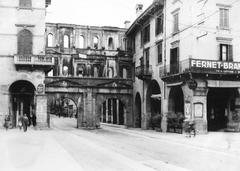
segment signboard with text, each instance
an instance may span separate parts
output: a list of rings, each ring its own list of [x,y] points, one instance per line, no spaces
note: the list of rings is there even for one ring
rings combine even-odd
[[[233,73],[240,73],[240,62],[236,62],[220,61],[210,60],[194,59],[190,59],[190,66],[191,70],[195,70],[208,71],[216,72]]]

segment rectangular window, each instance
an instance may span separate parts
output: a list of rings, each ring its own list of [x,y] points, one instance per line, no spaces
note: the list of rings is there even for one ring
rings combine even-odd
[[[150,24],[146,26],[143,31],[143,43],[146,43],[150,41]]]
[[[179,71],[179,47],[174,48],[170,49],[170,73],[173,74],[178,73]]]
[[[163,33],[163,13],[161,13],[156,19],[156,28],[155,26],[156,30],[155,29],[156,33],[154,34],[159,35],[161,33]]]
[[[229,9],[222,8],[218,9],[221,11],[219,11],[220,15],[220,28],[229,28]]]
[[[224,44],[220,44],[220,60],[223,61],[233,61],[233,54],[232,45]]]
[[[173,33],[177,33],[179,30],[179,14],[177,13],[173,15]]]
[[[145,66],[148,67],[149,67],[149,48],[148,48],[144,50],[144,57],[145,61],[143,62],[145,62]]]
[[[162,55],[163,57],[162,52],[162,42],[161,42],[157,44],[157,59],[158,63],[162,63]]]

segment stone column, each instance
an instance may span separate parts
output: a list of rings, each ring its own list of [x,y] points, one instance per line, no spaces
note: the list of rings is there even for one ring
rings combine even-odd
[[[119,125],[119,99],[117,99],[116,102],[116,111],[117,113],[116,112],[117,120],[117,125]]]
[[[45,95],[37,95],[35,96],[36,100],[36,114],[37,126],[40,127],[46,127],[48,126],[47,119],[47,96]]]
[[[108,123],[108,100],[106,100],[106,123]]]

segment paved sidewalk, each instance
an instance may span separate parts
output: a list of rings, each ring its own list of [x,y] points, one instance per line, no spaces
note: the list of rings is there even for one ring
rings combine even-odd
[[[229,153],[234,154],[240,157],[240,133],[220,132],[210,132],[207,134],[196,135],[196,137],[192,137],[190,138],[185,135],[186,134],[168,133],[158,132],[154,130],[143,130],[139,128],[125,128],[121,126],[120,127],[106,124],[101,124],[101,127],[110,131],[115,131],[128,134],[131,135],[143,137],[153,138],[158,140],[163,141],[185,145],[189,145],[198,148],[212,150],[220,151],[224,153]]]

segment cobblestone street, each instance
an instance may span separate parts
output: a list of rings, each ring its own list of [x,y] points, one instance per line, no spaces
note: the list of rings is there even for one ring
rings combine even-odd
[[[102,125],[102,128],[97,130],[80,130],[76,129],[76,119],[60,118],[52,117],[52,128],[49,130],[35,130],[30,128],[28,132],[24,133],[16,129],[7,131],[1,130],[0,139],[1,144],[0,147],[0,157],[0,171],[31,170],[85,170],[89,171],[100,170],[139,170],[192,170],[200,171],[209,170],[237,170],[240,166],[239,161],[240,157],[240,139],[239,134],[221,133],[210,133],[207,135],[200,135],[195,138],[187,138],[181,134],[173,134],[156,132],[151,130],[127,129]]]

